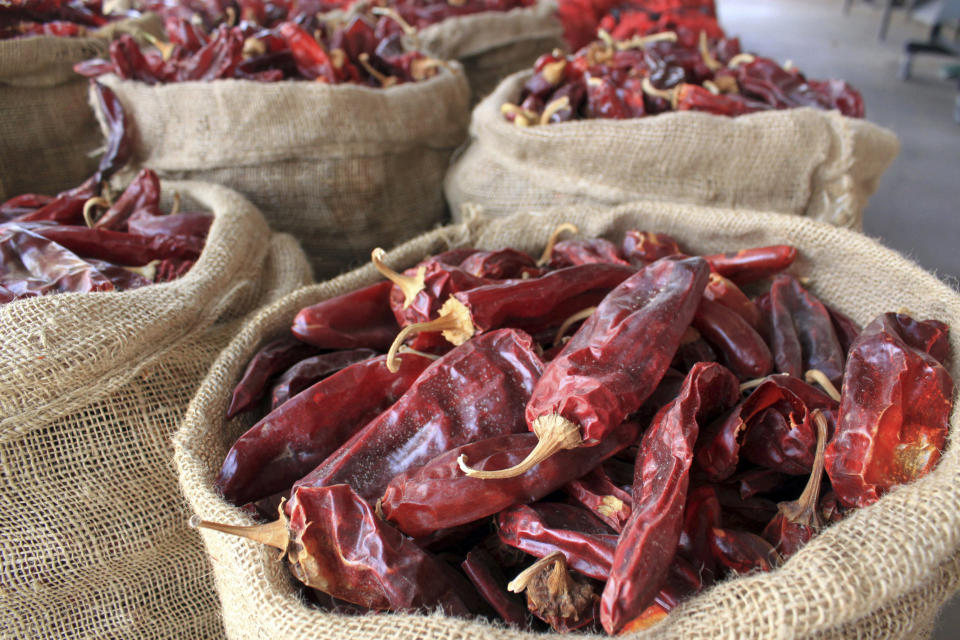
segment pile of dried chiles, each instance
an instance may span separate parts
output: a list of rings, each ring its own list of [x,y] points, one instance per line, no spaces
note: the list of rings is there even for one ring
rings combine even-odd
[[[31,194],[20,195],[0,204],[0,305],[18,299],[55,293],[129,290],[150,284],[173,280],[188,272],[200,255],[213,219],[210,213],[174,211],[165,215],[160,206],[160,182],[153,170],[143,169],[120,195],[112,197],[106,181],[129,160],[131,146],[130,129],[121,105],[112,90],[94,83],[95,92],[110,129],[106,151],[94,176],[77,187],[54,196]]]
[[[594,118],[622,119],[643,117],[670,111],[700,111],[723,116],[737,116],[765,110],[804,107],[839,110],[844,116],[864,117],[864,105],[860,93],[842,80],[811,81],[792,65],[783,66],[770,59],[742,52],[738,38],[727,38],[715,19],[698,11],[651,14],[644,12],[610,13],[601,20],[600,39],[567,56],[558,51],[539,57],[534,66],[534,73],[523,87],[517,104],[506,103],[500,107],[506,119],[521,127]]]
[[[83,37],[91,30],[96,30],[111,21],[126,16],[114,14],[108,15],[103,14],[102,0],[3,0],[0,4],[0,40],[33,36]],[[139,14],[130,11],[131,17]]]
[[[884,313],[864,328],[817,298],[802,280],[783,272],[798,256],[795,247],[778,245],[705,256],[686,255],[673,237],[629,230],[619,245],[604,239],[557,238],[572,228],[562,224],[539,260],[517,250],[456,249],[430,257],[400,274],[390,270],[377,249],[372,259],[387,280],[300,310],[291,334],[261,347],[234,391],[228,415],[264,416],[230,448],[215,484],[225,499],[270,522],[249,528],[195,521],[197,525],[251,538],[280,549],[291,571],[316,603],[340,612],[428,610],[439,607],[449,615],[497,617],[520,628],[625,630],[644,628],[663,618],[679,602],[727,576],[774,569],[822,529],[896,486],[924,475],[937,463],[947,435],[954,385],[946,369],[949,327],[936,320],[917,320],[904,313]]]

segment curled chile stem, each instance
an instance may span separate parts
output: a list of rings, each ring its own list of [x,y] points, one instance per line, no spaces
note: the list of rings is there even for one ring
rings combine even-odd
[[[93,228],[97,219],[100,216],[94,217],[93,210],[97,207],[101,207],[108,210],[111,205],[108,199],[100,196],[96,196],[86,200],[83,206],[82,213],[85,223],[89,228]]]
[[[577,226],[571,223],[562,223],[554,229],[549,238],[546,246],[541,256],[537,262],[537,266],[543,266],[550,262],[554,248],[560,237],[563,232],[568,231],[575,234],[580,232]]]
[[[740,393],[750,390],[759,386],[768,379],[766,377],[754,378],[756,379],[749,380],[739,385],[739,389]]]
[[[403,354],[407,353],[416,355],[433,360],[438,360],[441,356],[420,351],[412,348],[406,345],[400,345],[396,353]]]
[[[813,411],[812,416],[817,429],[817,445],[813,467],[807,484],[801,496],[795,501],[782,504],[780,508],[787,519],[791,522],[797,523],[806,520],[809,526],[817,531],[822,525],[817,508],[819,499],[824,467],[824,455],[827,438],[827,420],[820,409]]]
[[[551,102],[546,106],[540,117],[540,125],[548,124],[553,115],[565,109],[570,107],[570,101],[568,96],[564,96]]]
[[[397,78],[393,76],[388,76],[379,71],[372,66],[369,61],[369,54],[365,52],[359,54],[358,60],[370,76],[374,77],[385,88],[391,87],[397,83]]]
[[[371,260],[376,270],[402,290],[404,297],[403,309],[407,309],[419,293],[425,289],[425,276],[426,268],[420,265],[415,276],[411,277],[394,271],[383,263],[386,254],[384,250],[378,247],[373,250],[371,254]]]
[[[598,39],[602,41],[608,48],[613,49],[616,47],[616,43],[613,38],[611,34],[604,29],[600,28],[597,33]]]
[[[650,96],[664,99],[669,101],[673,109],[677,108],[678,97],[680,88],[684,85],[682,83],[671,89],[667,90],[661,90],[656,88],[652,83],[648,77],[644,77],[641,84],[643,92]]]
[[[561,450],[578,448],[583,442],[579,427],[568,419],[556,414],[550,414],[538,417],[533,423],[532,429],[538,438],[538,442],[523,461],[512,467],[505,469],[493,471],[479,470],[469,467],[465,455],[461,455],[457,460],[458,465],[467,476],[483,479],[501,479],[519,476]]]
[[[839,391],[829,379],[822,371],[815,369],[811,369],[806,372],[804,376],[805,381],[810,384],[819,384],[827,393],[831,398],[837,402],[841,402],[841,395]]]
[[[709,51],[708,40],[706,31],[701,30],[699,37],[699,47],[701,56],[706,67],[713,72],[720,70],[723,66]]]
[[[374,15],[385,16],[395,21],[401,28],[405,34],[415,38],[417,35],[417,29],[408,23],[394,8],[386,7],[373,7],[372,12]]]
[[[720,95],[721,91],[717,84],[710,80],[704,80],[702,86],[715,95]]]
[[[505,103],[501,106],[500,110],[503,115],[508,115],[512,114],[514,117],[514,124],[517,126],[529,126],[530,124],[539,120],[539,116],[534,112],[521,107],[512,103]]]
[[[559,344],[568,329],[575,323],[588,318],[596,311],[597,306],[591,306],[571,315],[562,323],[555,336],[553,342],[554,345]]]
[[[727,64],[728,68],[734,68],[742,64],[747,64],[751,63],[755,61],[755,56],[751,54],[747,53],[740,53],[733,57]]]
[[[678,37],[675,31],[666,31],[644,36],[637,35],[629,40],[622,41],[615,43],[615,48],[620,51],[632,49],[643,48],[652,43],[661,42],[676,42]]]
[[[565,58],[554,62],[545,64],[540,73],[543,78],[549,83],[554,86],[560,83],[563,78],[567,63]]]
[[[430,321],[407,325],[399,332],[391,345],[387,355],[386,364],[389,371],[396,373],[399,369],[399,363],[396,359],[399,348],[410,334],[426,332],[442,332],[443,337],[453,344],[457,346],[467,341],[476,331],[468,309],[462,302],[451,296],[441,308],[439,317]]]
[[[205,528],[249,539],[281,550],[286,553],[290,540],[289,530],[281,506],[279,519],[266,524],[250,526],[241,526],[229,525],[202,520],[197,516],[193,516],[188,523],[193,528]]]
[[[553,565],[555,573],[558,567],[565,575],[567,571],[566,559],[563,553],[559,551],[555,551],[539,560],[516,576],[507,586],[508,590],[514,593],[523,593],[536,575],[546,567]],[[551,586],[556,584],[552,579]]]

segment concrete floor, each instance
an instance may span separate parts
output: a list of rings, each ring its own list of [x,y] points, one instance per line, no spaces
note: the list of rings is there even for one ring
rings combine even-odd
[[[939,79],[938,70],[946,59],[926,56],[916,57],[910,82],[901,82],[896,78],[905,41],[926,39],[928,27],[908,21],[902,11],[894,14],[885,43],[878,40],[881,10],[861,1],[855,2],[850,15],[842,14],[843,0],[716,0],[721,23],[731,35],[740,35],[744,49],[783,61],[790,59],[811,78],[822,79],[833,77],[845,79],[863,93],[868,119],[894,131],[901,140],[901,153],[883,178],[864,215],[864,232],[905,254],[957,288],[960,269],[960,126],[952,120],[957,84]],[[960,638],[960,598],[955,598],[943,611],[934,640],[944,640]]]
[[[915,58],[912,81],[902,82],[896,78],[904,42],[911,39],[924,40],[929,28],[907,20],[902,11],[894,12],[886,42],[877,41],[881,10],[858,0],[848,17],[842,13],[843,0],[716,0],[721,23],[730,34],[739,35],[745,49],[782,61],[790,59],[812,79],[843,78],[863,93],[868,120],[893,130],[901,140],[901,154],[884,176],[864,215],[864,232],[909,256],[956,287],[960,273],[960,129],[952,117],[957,84],[941,80],[937,74],[945,58],[922,56]]]

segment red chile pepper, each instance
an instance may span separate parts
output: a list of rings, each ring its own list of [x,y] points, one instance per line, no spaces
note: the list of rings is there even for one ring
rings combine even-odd
[[[543,274],[543,270],[537,267],[532,257],[515,249],[508,248],[494,251],[480,251],[474,250],[458,265],[460,269],[475,277],[500,280],[539,276]]]
[[[642,266],[668,256],[682,253],[676,240],[667,234],[643,231],[629,230],[625,235],[622,245],[622,254],[633,264]]]
[[[741,498],[746,500],[759,495],[773,492],[784,484],[786,476],[778,472],[767,469],[754,469],[736,475],[728,481],[728,485],[736,487]]]
[[[291,331],[298,339],[323,349],[338,349],[369,348],[384,352],[389,347],[399,329],[390,305],[390,297],[392,286],[391,282],[381,282],[331,298],[301,310],[294,319]]]
[[[620,254],[619,248],[611,242],[602,238],[594,238],[592,239],[573,239],[561,241],[555,244],[552,251],[549,266],[554,269],[558,269],[570,266],[599,263],[630,265]]]
[[[584,507],[617,533],[621,532],[632,512],[632,496],[612,483],[602,467],[596,467],[594,470],[578,479],[564,485],[563,490],[574,502]]]
[[[149,266],[142,269],[143,272],[133,270],[137,268],[122,267],[103,261],[88,258],[84,260],[91,265],[108,279],[110,280],[116,290],[129,290],[152,284],[152,279],[148,277],[151,275]]]
[[[779,565],[780,559],[775,549],[765,540],[760,536],[747,532],[727,529],[715,528],[711,530],[710,542],[712,551],[718,564],[738,574],[743,574],[758,570],[764,572],[773,570]]]
[[[168,258],[160,261],[156,269],[155,283],[159,283],[171,281],[183,276],[193,267],[196,261],[176,258]]]
[[[637,617],[652,601],[666,577],[676,552],[683,524],[683,509],[686,501],[695,443],[699,433],[698,421],[705,420],[737,402],[739,392],[737,380],[730,371],[715,363],[700,363],[693,367],[685,380],[679,396],[659,412],[644,435],[636,461],[633,497],[634,506],[631,518],[621,534],[610,574],[601,598],[601,622],[608,633],[615,634],[629,621]]]
[[[382,495],[391,479],[400,474],[425,464],[439,455],[466,443],[502,435],[524,431],[522,408],[526,403],[543,367],[529,336],[516,330],[504,329],[484,334],[454,349],[428,367],[399,401],[368,424],[317,468],[298,482],[296,486],[321,486],[347,482],[365,499],[374,501]],[[444,527],[433,527],[427,534]]]
[[[15,223],[8,223],[0,228],[0,244],[5,247],[4,254],[8,250],[18,257],[28,275],[46,283],[49,291],[74,292],[110,291],[115,288],[110,280],[92,265],[83,260],[67,248],[42,236],[30,229]]]
[[[845,355],[835,331],[829,311],[816,297],[802,287],[796,279],[786,273],[774,277],[770,290],[770,314],[771,344],[778,371],[802,378],[805,372],[814,369],[821,371],[832,383],[838,384],[843,374]]]
[[[796,475],[808,475],[813,463],[816,446],[816,430],[811,413],[816,409],[823,411],[832,419],[836,414],[838,404],[830,397],[800,380],[787,375],[775,375],[769,377],[726,417],[711,424],[705,429],[697,446],[696,459],[699,466],[712,481],[726,480],[735,472],[743,448],[744,457],[762,467]]]
[[[296,489],[288,505],[289,521],[282,515],[277,521],[252,527],[239,527],[199,521],[195,525],[251,539],[282,550],[294,576],[304,584],[339,599],[371,609],[398,611],[416,611],[441,607],[446,615],[466,616],[469,612],[442,564],[377,516],[372,508],[346,484],[327,487]]]
[[[826,469],[833,488],[842,504],[849,507],[862,507],[871,504],[893,486],[914,480],[926,474],[935,466],[945,445],[953,396],[953,382],[949,373],[935,357],[920,349],[914,336],[903,331],[906,320],[898,320],[897,314],[888,313],[880,316],[864,329],[851,348],[844,377],[842,395],[836,431],[826,451]]]
[[[154,260],[173,258],[196,260],[202,251],[204,240],[200,238],[181,236],[142,236],[121,232],[75,226],[34,224],[29,227],[33,233],[57,243],[78,254],[122,265],[133,266],[142,266]]]
[[[87,200],[94,196],[99,188],[99,184],[95,182],[94,178],[90,178],[78,187],[58,194],[53,200],[34,210],[16,217],[13,221],[20,222],[34,222],[47,221],[65,224],[83,224],[82,211]]]
[[[746,249],[734,252],[704,256],[713,271],[731,280],[738,285],[744,285],[770,277],[787,268],[793,263],[797,256],[797,248],[787,245],[775,245],[765,247]]]
[[[606,459],[635,442],[639,427],[633,422],[622,424],[597,446],[581,451],[564,451],[540,463],[538,467],[515,477],[490,481],[463,475],[458,466],[458,457],[469,456],[475,458],[480,469],[522,460],[536,444],[536,435],[528,433],[509,433],[480,440],[476,439],[449,450],[420,467],[398,475],[390,480],[381,500],[381,507],[386,518],[412,537],[420,537],[438,529],[445,529],[493,515],[515,503],[526,503],[540,499],[572,480],[583,475]]]
[[[841,312],[827,305],[827,308],[830,314],[834,329],[844,354],[848,353],[851,346],[862,329],[857,323]]]
[[[823,525],[819,510],[820,489],[824,464],[824,453],[827,437],[827,421],[820,412],[815,412],[814,419],[817,425],[817,451],[811,474],[803,493],[797,500],[779,503],[777,514],[764,530],[762,535],[778,552],[783,559],[794,554],[815,535],[819,532]]]
[[[135,212],[143,209],[155,214],[159,213],[160,187],[160,182],[156,173],[149,169],[142,169],[113,205],[91,226],[98,229],[105,229],[117,231],[125,231],[127,219]]]
[[[705,585],[697,571],[681,557],[677,556],[671,568],[666,581],[651,605],[644,610],[638,617],[626,623],[621,631],[621,635],[649,628],[662,620],[676,607],[685,596],[700,591]]]
[[[749,299],[737,285],[730,280],[716,273],[711,273],[709,281],[704,293],[704,299],[715,302],[728,308],[740,315],[750,326],[759,331],[762,326],[762,318],[761,311],[754,302]]]
[[[144,236],[170,235],[175,236],[186,236],[206,238],[213,221],[213,216],[207,213],[197,212],[190,212],[162,215],[156,215],[149,213],[145,208],[134,213],[127,221],[127,231],[132,234]]]
[[[95,81],[91,81],[101,114],[107,126],[108,131],[106,149],[99,162],[98,168],[93,177],[96,193],[99,194],[101,185],[110,179],[118,170],[126,165],[132,156],[133,148],[133,141],[131,132],[131,124],[120,101],[111,89]],[[125,34],[120,39],[131,37]],[[116,42],[111,44],[111,53],[113,48]]]
[[[699,111],[721,116],[734,117],[772,108],[768,105],[737,94],[716,94],[698,85],[684,83],[677,88],[675,100],[677,111]]]
[[[324,460],[365,425],[393,405],[410,387],[431,362],[428,358],[406,354],[397,373],[389,373],[383,365],[383,357],[357,363],[312,386],[263,418],[235,442],[226,456],[215,485],[225,498],[236,504],[243,504],[284,490]]]
[[[272,389],[271,396],[271,411],[277,408],[299,393],[332,374],[351,365],[376,357],[378,352],[368,349],[355,349],[351,350],[341,350],[309,357],[298,362],[285,371],[277,380]]]
[[[693,320],[693,325],[713,347],[720,352],[723,361],[740,379],[752,379],[768,375],[773,369],[773,358],[768,347],[758,332],[740,315],[726,306],[705,299],[700,302]]]
[[[707,263],[701,258],[664,258],[644,268],[624,281],[604,298],[593,315],[585,322],[557,357],[549,363],[526,408],[527,423],[538,438],[538,445],[524,461],[509,470],[477,472],[470,470],[465,461],[460,465],[466,473],[484,478],[504,478],[521,474],[560,450],[597,445],[631,413],[639,409],[654,390],[672,361],[680,340],[698,305],[708,276]],[[617,265],[585,265],[572,268],[613,267]]]
[[[557,552],[539,560],[519,574],[515,579],[508,584],[508,589],[518,593],[526,591],[528,608],[535,616],[548,623],[554,631],[565,632],[593,626],[598,615],[599,599],[590,581],[582,578],[575,578],[568,572],[564,554]]]
[[[506,280],[454,292],[440,308],[438,319],[405,326],[395,339],[390,351],[391,356],[411,333],[442,332],[444,339],[457,346],[476,334],[505,326],[511,326],[534,332],[538,329],[559,324],[573,313],[596,304],[613,288],[636,272],[633,266],[612,264],[584,264],[550,272],[538,278]]]
[[[287,22],[278,27],[279,32],[286,40],[294,57],[299,71],[305,78],[318,80],[332,84],[338,81],[334,64],[326,50],[308,33],[293,22]]]
[[[301,360],[317,353],[317,348],[290,337],[285,337],[268,343],[259,349],[248,364],[242,378],[233,391],[231,402],[226,413],[226,418],[230,419],[240,413],[253,408],[266,391],[268,380],[277,374],[282,372]]]
[[[501,541],[538,558],[545,557],[557,551],[563,553],[569,566],[580,573],[601,581],[605,580],[610,572],[618,537],[588,511],[581,508],[560,503],[539,502],[529,505],[517,504],[497,514],[497,531]]]
[[[891,320],[897,325],[901,337],[909,346],[927,353],[944,365],[950,353],[949,336],[949,327],[945,324],[935,320],[917,321],[904,313],[897,313],[892,316]]]
[[[240,30],[221,25],[210,41],[191,56],[183,60],[176,71],[176,81],[207,81],[217,79],[226,79],[234,77],[236,68],[242,60],[242,53],[244,38]]]
[[[529,629],[528,616],[522,599],[506,590],[507,580],[495,559],[481,547],[475,547],[460,565],[462,569],[484,599],[507,624],[522,629]]]
[[[711,551],[709,539],[711,529],[722,525],[722,511],[716,489],[710,485],[700,485],[689,490],[683,513],[683,523],[677,546],[677,554],[691,563],[695,571],[701,578],[703,584],[710,584],[715,581],[717,575],[716,564]]]
[[[32,212],[53,202],[56,197],[37,194],[24,194],[14,197],[0,204],[0,216],[3,216],[7,221],[24,214]]]
[[[699,362],[715,362],[719,360],[716,352],[694,327],[689,326],[685,332],[672,365],[679,371],[687,371]],[[669,400],[675,396],[670,396]]]
[[[840,505],[835,491],[829,490],[822,497],[818,506],[820,513],[821,519],[826,523],[838,522],[844,518],[844,508]]]

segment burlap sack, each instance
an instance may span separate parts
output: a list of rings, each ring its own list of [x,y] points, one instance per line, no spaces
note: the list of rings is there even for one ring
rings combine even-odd
[[[107,75],[100,80],[114,90],[136,125],[133,170],[145,165],[167,178],[198,179],[228,186],[244,194],[262,211],[273,229],[294,234],[312,262],[316,277],[329,277],[368,260],[371,246],[389,246],[423,232],[446,218],[441,182],[453,150],[466,138],[469,90],[461,68],[455,63],[431,79],[380,90],[348,84],[332,86],[314,82],[259,83],[237,79],[152,86]]]
[[[455,162],[445,180],[445,192],[455,220],[463,203],[472,202],[482,205],[489,215],[497,216],[567,204],[613,205],[643,199],[771,211],[801,215],[856,229],[862,228],[862,212],[880,177],[898,153],[899,144],[894,133],[866,121],[806,108],[762,113],[730,118],[695,112],[668,113],[652,117],[619,121],[599,119],[523,128],[506,121],[500,112],[501,104],[516,101],[530,71],[510,76],[473,111],[470,146]]]
[[[242,196],[217,186],[197,183],[164,183],[167,195],[176,190],[216,216],[200,259],[188,274],[174,282],[118,293],[65,294],[26,300],[0,307],[0,563],[0,638],[222,638],[222,623],[207,560],[198,536],[182,525],[189,512],[177,488],[171,437],[210,364],[239,328],[244,314],[309,282],[309,264],[292,237],[271,234],[261,215]]]
[[[471,88],[474,103],[489,94],[506,75],[531,67],[539,56],[556,48],[565,49],[562,33],[562,26],[556,15],[556,3],[551,0],[540,0],[529,8],[519,8],[504,12],[492,11],[450,18],[420,30],[417,37],[423,50],[440,59],[454,59],[462,64]]]
[[[75,63],[107,54],[109,42],[121,33],[161,35],[162,23],[158,16],[149,13],[145,17],[112,23],[83,38],[43,36],[0,41],[0,179],[0,201],[25,193],[53,194],[78,185],[96,170],[97,162],[94,153],[102,140],[92,112],[87,103],[87,80],[75,74],[72,69]]]
[[[680,606],[664,622],[638,637],[717,640],[721,638],[915,638],[928,636],[940,605],[960,586],[960,452],[955,445],[947,451],[935,471],[918,482],[894,491],[877,503],[830,527],[777,571],[726,581]],[[584,232],[619,239],[627,228],[658,230],[676,235],[690,251],[710,252],[786,241],[800,247],[801,255],[792,272],[811,277],[814,292],[864,324],[881,312],[907,307],[919,318],[937,318],[960,328],[960,295],[898,254],[857,233],[798,217],[661,203],[639,203],[608,209],[576,207],[494,220],[486,224],[456,225],[419,237],[388,254],[394,268],[407,267],[426,254],[469,241],[483,248],[517,247],[537,254],[556,223],[574,221]],[[218,532],[203,531],[222,604],[227,635],[232,639],[301,638],[373,639],[382,637],[427,639],[540,637],[478,622],[414,615],[375,615],[347,617],[322,612],[299,601],[288,572],[273,549]],[[232,387],[258,345],[285,332],[299,307],[378,280],[373,268],[366,267],[324,284],[302,289],[258,313],[221,354],[194,399],[174,443],[181,487],[192,509],[203,519],[249,525],[250,519],[218,497],[211,485],[228,448],[246,425],[222,419]],[[952,331],[952,376],[960,381],[960,331]],[[956,437],[960,410],[951,417],[951,436]]]

